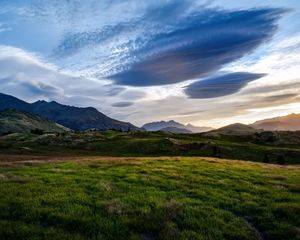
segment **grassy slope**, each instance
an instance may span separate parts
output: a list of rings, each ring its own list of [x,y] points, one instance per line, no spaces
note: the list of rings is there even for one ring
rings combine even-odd
[[[257,161],[263,161],[265,154],[267,153],[271,163],[276,163],[278,155],[284,155],[287,164],[295,164],[300,163],[300,146],[271,146],[251,143],[249,139],[244,139],[240,137],[223,137],[215,139],[195,134],[171,134],[159,132],[142,132],[132,133],[108,131],[104,132],[69,134],[62,136],[50,135],[38,136],[30,134],[16,134],[0,137],[0,152],[8,154],[9,153],[50,154],[63,155],[78,154],[89,155],[122,156],[214,156],[213,149],[216,145],[222,152],[218,155],[223,158],[239,159]],[[24,148],[30,150],[24,152]]]
[[[10,132],[23,132],[25,133],[35,129],[40,129],[46,132],[64,132],[68,130],[68,129],[56,123],[49,121],[38,116],[33,114],[16,110],[8,109],[9,110],[0,111],[0,134]]]
[[[162,239],[291,239],[300,239],[300,181],[299,166],[288,167],[239,161],[229,161],[210,158],[131,158],[118,160],[114,159],[55,163],[29,166],[0,165],[0,239]]]

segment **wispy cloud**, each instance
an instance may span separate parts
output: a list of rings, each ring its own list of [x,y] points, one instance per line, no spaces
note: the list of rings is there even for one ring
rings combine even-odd
[[[12,30],[11,27],[10,27],[6,24],[0,23],[0,34],[2,32],[11,31]]]

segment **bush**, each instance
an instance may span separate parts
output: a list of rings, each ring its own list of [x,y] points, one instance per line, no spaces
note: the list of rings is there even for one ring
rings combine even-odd
[[[31,129],[30,133],[38,135],[41,135],[45,132],[42,130],[37,128],[32,130]]]
[[[283,155],[279,155],[277,158],[277,163],[283,165],[285,164],[285,159]]]
[[[213,146],[213,156],[216,157],[220,158],[221,156],[221,149],[217,146]]]
[[[5,132],[1,134],[0,133],[1,136],[5,136],[13,133],[12,131],[9,131]]]
[[[264,156],[263,162],[265,163],[269,163],[270,162],[269,159],[267,152]]]

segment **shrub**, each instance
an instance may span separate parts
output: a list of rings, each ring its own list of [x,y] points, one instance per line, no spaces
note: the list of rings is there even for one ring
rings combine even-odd
[[[217,146],[213,146],[213,156],[220,158],[221,156],[221,149]]]
[[[4,136],[7,135],[14,133],[12,131],[8,131],[6,132],[5,132],[1,134],[0,135]]]
[[[267,152],[264,156],[263,162],[265,163],[269,163],[270,162],[269,159]]]
[[[44,131],[40,129],[36,128],[37,129],[34,129],[30,131],[32,134],[41,135],[45,132]]]
[[[285,159],[283,155],[279,155],[277,158],[277,163],[283,165],[285,164]]]

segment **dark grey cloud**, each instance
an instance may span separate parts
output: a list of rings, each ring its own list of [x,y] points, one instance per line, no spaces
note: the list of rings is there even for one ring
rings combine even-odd
[[[273,36],[277,28],[277,21],[285,11],[281,9],[255,9],[234,11],[214,10],[208,10],[177,20],[173,20],[176,27],[172,30],[152,36],[151,40],[141,48],[132,52],[141,60],[135,63],[126,70],[110,76],[116,83],[121,85],[142,86],[151,86],[177,83],[183,81],[207,76],[220,69],[226,64],[230,63],[242,57],[255,49]]]
[[[133,102],[118,102],[111,105],[114,107],[128,107],[134,104]]]
[[[106,91],[105,94],[108,96],[116,96],[120,94],[122,92],[126,90],[126,88],[122,87],[114,87],[111,85],[112,86],[107,85],[107,87],[112,87]]]
[[[200,99],[209,98],[219,97],[231,94],[237,92],[242,88],[249,82],[260,78],[266,75],[264,74],[258,74],[243,72],[239,72],[235,73],[232,73],[220,75],[204,79],[193,83],[189,85],[185,88],[185,93],[191,98],[196,98]]]

